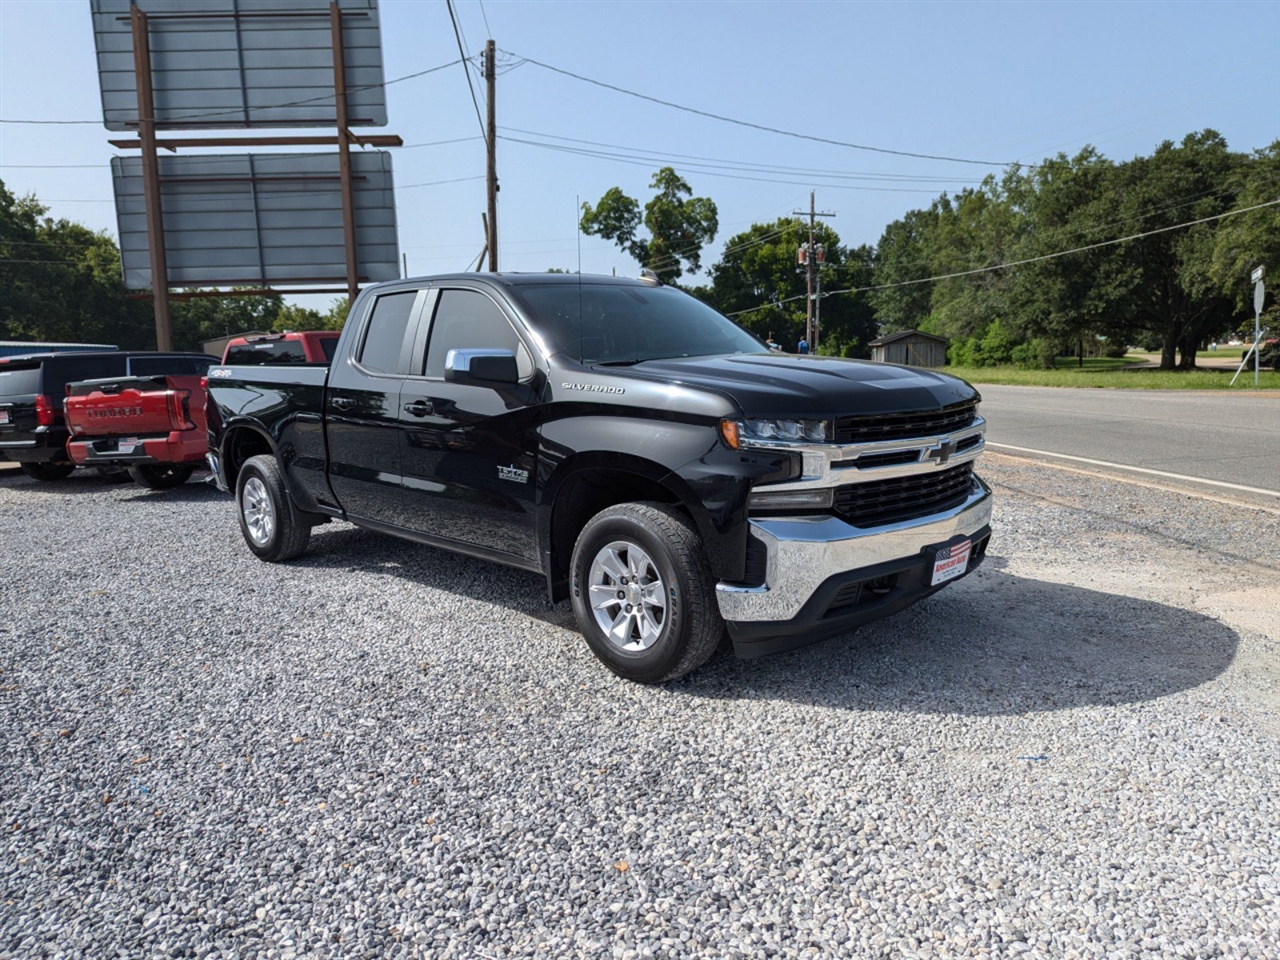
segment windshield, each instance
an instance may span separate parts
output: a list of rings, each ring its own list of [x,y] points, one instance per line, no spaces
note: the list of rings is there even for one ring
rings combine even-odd
[[[549,350],[569,355],[585,364],[639,362],[644,360],[743,353],[767,353],[766,347],[723,315],[683,292],[669,287],[642,287],[607,284],[518,285],[513,292],[541,332]]]

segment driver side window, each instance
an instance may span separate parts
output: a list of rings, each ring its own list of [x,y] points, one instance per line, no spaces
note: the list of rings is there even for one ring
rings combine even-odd
[[[445,289],[440,292],[430,331],[425,361],[420,370],[422,376],[443,379],[448,351],[452,349],[506,349],[515,353],[520,379],[529,376],[533,370],[532,358],[504,314],[489,297],[471,290]]]

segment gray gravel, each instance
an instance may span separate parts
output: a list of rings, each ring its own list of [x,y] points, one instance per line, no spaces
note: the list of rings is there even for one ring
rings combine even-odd
[[[982,571],[895,618],[816,647],[750,663],[722,654],[699,673],[660,688],[617,681],[590,656],[565,606],[547,607],[539,578],[333,524],[317,530],[307,557],[283,567],[258,563],[241,543],[230,499],[196,483],[162,494],[79,476],[48,485],[0,476],[0,957],[203,957],[1274,957],[1280,937],[1280,749],[1280,515],[990,458],[984,471],[1001,493],[991,558]]]

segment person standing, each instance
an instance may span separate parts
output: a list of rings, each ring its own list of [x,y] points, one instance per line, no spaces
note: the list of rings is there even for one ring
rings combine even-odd
[[[808,341],[802,336],[797,345],[797,352],[800,354],[808,354],[810,351],[810,347]]]

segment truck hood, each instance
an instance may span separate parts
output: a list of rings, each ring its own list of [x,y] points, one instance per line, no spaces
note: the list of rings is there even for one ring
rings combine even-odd
[[[659,380],[714,391],[732,399],[749,418],[826,418],[925,411],[980,398],[977,391],[963,380],[925,369],[841,358],[770,353],[669,359],[645,361],[628,368],[608,370],[623,376]]]

